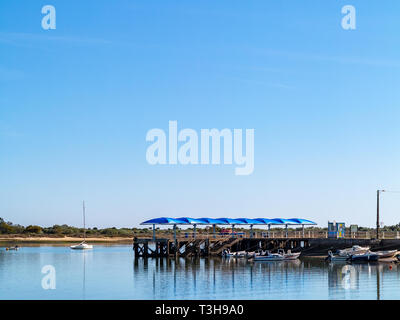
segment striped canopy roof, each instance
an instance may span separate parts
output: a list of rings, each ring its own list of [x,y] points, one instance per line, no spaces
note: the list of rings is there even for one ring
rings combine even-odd
[[[276,218],[272,219],[266,218],[217,218],[219,219],[211,218],[194,218],[186,217],[178,218],[162,217],[145,221],[140,224],[145,225],[155,224],[162,225],[178,225],[176,224],[184,225],[205,224],[212,225],[210,224],[223,225],[285,225],[316,225],[316,223],[310,220],[298,218],[285,219],[283,218]]]
[[[248,218],[239,218],[235,220],[238,220],[242,221],[243,224],[253,225],[254,224],[265,224],[265,222],[258,219]]]
[[[145,221],[141,223],[142,225],[151,224],[169,225],[174,224],[190,224],[186,222],[178,219],[165,217],[160,217],[162,218],[157,218]]]
[[[209,224],[201,219],[196,219],[188,217],[181,217],[183,218],[178,218],[178,220],[184,221],[188,224]]]
[[[261,223],[264,224],[281,224],[281,223],[273,219],[263,218],[257,218],[256,220],[263,222]]]
[[[224,224],[224,222],[218,219],[210,218],[199,218],[198,220],[204,221],[204,224]]]
[[[316,223],[312,221],[305,219],[296,218],[292,218],[288,220],[295,221],[300,224],[305,224],[316,225]]]
[[[293,220],[280,218],[273,218],[275,219],[271,219],[277,222],[277,224],[300,224],[300,223]]]
[[[223,224],[233,225],[238,224],[245,224],[245,223],[238,219],[226,218],[220,218],[216,219],[219,220],[223,222],[224,223],[220,223]]]

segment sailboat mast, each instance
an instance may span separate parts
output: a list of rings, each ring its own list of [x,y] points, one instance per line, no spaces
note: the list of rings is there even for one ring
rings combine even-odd
[[[83,200],[83,217],[84,233],[84,240],[86,240],[86,235],[85,220],[85,203]]]

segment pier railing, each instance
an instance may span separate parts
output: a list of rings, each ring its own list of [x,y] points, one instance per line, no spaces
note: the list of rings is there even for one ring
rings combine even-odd
[[[177,235],[177,240],[181,241],[195,239],[210,239],[221,240],[229,238],[296,238],[319,239],[328,238],[328,232],[324,231],[313,231],[309,230],[301,231],[288,231],[287,234],[285,230],[279,231],[273,230],[275,231],[255,232],[251,235],[250,232],[224,233],[226,234],[216,233],[217,234],[203,232],[199,233],[187,232],[182,232]],[[371,239],[376,238],[376,231],[360,231],[353,233],[348,232],[344,238],[351,239]],[[383,231],[379,233],[379,239],[400,239],[400,232],[392,231],[393,232]],[[173,234],[163,234],[159,236],[166,239],[174,239]],[[137,238],[149,238],[149,236],[142,235],[138,235]]]

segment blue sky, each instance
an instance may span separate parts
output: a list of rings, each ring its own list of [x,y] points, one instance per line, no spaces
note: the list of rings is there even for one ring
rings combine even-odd
[[[81,200],[86,199],[88,226],[136,226],[144,220],[157,216],[229,217],[301,217],[313,220],[325,227],[329,219],[368,226],[375,225],[376,189],[400,190],[399,152],[400,86],[400,3],[396,1],[264,1],[173,1],[1,1],[0,10],[0,216],[23,225],[81,224]],[[146,161],[146,132],[153,128],[168,129],[168,120],[178,120],[178,129],[227,128],[255,128],[255,170],[251,176],[234,176],[234,166],[151,166]],[[386,193],[382,198],[382,221],[388,225],[400,222],[400,195]],[[347,4],[353,4],[357,11],[357,29],[345,31],[341,26],[341,7]],[[41,8],[48,3],[56,7],[57,30],[43,30]]]

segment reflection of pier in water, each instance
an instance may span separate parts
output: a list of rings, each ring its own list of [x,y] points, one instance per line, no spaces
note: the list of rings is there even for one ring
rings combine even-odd
[[[306,295],[308,290],[318,290],[318,285],[309,281],[314,269],[322,270],[321,281],[321,288],[328,286],[328,298],[341,299],[349,299],[358,298],[361,291],[368,289],[374,299],[381,299],[381,289],[384,273],[390,269],[387,264],[378,263],[374,264],[329,264],[323,261],[311,259],[290,261],[272,262],[261,263],[257,262],[250,262],[245,259],[199,258],[180,258],[176,259],[164,258],[141,258],[133,260],[133,279],[147,277],[154,299],[167,296],[174,298],[197,297],[197,291],[202,293],[198,298],[212,299],[217,292],[226,291],[226,298],[240,295],[242,288],[253,291],[257,297],[273,298],[272,293],[281,290],[293,290],[298,287]],[[397,273],[397,279],[400,279],[399,268],[393,264],[391,271]],[[360,286],[360,277],[365,281]]]
[[[240,288],[243,283],[251,288],[260,288],[256,285],[262,281],[264,289],[273,287],[271,274],[279,275],[279,281],[287,283],[293,275],[301,276],[303,272],[303,262],[299,261],[293,261],[261,263],[251,263],[243,259],[200,258],[181,258],[177,259],[161,258],[150,258],[148,259],[140,258],[133,261],[133,271],[134,277],[141,277],[146,273],[149,280],[151,279],[154,299],[160,294],[160,290],[172,291],[172,296],[184,296],[184,292],[191,291],[195,294],[200,278],[202,287],[206,286],[210,294],[215,293],[217,289],[232,290],[236,288]],[[165,283],[169,283],[168,280],[172,280],[173,288],[163,287]],[[242,281],[248,281],[246,284]]]

